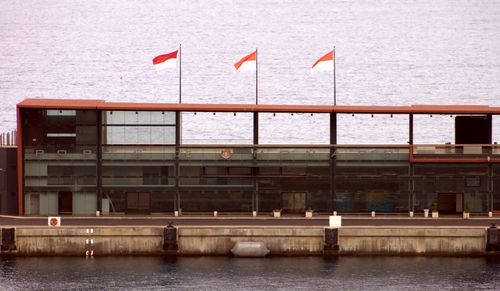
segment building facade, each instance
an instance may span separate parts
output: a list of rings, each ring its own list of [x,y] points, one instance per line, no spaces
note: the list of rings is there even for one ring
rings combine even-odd
[[[215,211],[231,213],[268,212],[274,209],[282,209],[284,213],[300,213],[309,208],[319,212],[399,212],[418,211],[435,206],[443,213],[459,213],[466,208],[473,212],[484,212],[500,210],[500,147],[492,143],[492,116],[500,114],[500,108],[484,106],[407,106],[389,107],[345,106],[211,105],[111,103],[100,100],[73,100],[27,99],[18,105],[18,190],[19,214],[31,215],[67,214],[78,215],[93,215],[97,211],[107,214],[140,214],[171,213],[176,210],[185,213],[203,213]],[[251,113],[253,117],[252,144],[243,145],[229,144],[195,145],[182,143],[182,113],[217,112]],[[402,145],[342,145],[337,143],[337,117],[342,114],[402,114],[408,116],[409,143]],[[324,131],[330,138],[330,143],[323,145],[263,145],[259,143],[259,116],[263,113],[300,113],[329,115],[330,126]],[[420,114],[455,114],[455,144],[415,145],[413,141],[413,116]]]

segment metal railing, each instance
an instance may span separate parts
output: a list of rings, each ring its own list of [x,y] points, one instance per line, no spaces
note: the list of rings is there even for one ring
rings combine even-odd
[[[426,161],[443,161],[482,162],[487,161],[500,162],[500,145],[492,144],[421,144],[417,145],[180,145],[177,153],[175,145],[102,145],[102,160],[130,160],[173,161],[177,159],[181,162],[226,161],[233,161],[248,162],[252,161],[265,162],[327,162],[334,158],[338,161],[354,162],[359,161],[394,161],[398,162],[407,161],[421,162]],[[95,160],[97,156],[97,147],[93,145],[69,145],[61,146],[48,145],[44,146],[25,146],[25,159],[48,160]]]
[[[97,147],[94,145],[38,145],[36,146],[26,146],[24,149],[24,156],[25,160],[92,160],[97,160]]]
[[[157,160],[162,161],[175,159],[175,146],[165,145],[106,145],[102,147],[102,159],[105,160]]]
[[[12,131],[0,133],[0,146],[16,146],[17,144],[17,131],[15,130]]]
[[[496,144],[456,144],[434,145],[428,144],[430,145],[412,145],[411,158],[416,161],[421,160],[430,160],[435,159],[446,160],[469,160],[473,159],[489,161],[494,161],[500,159],[500,146]]]

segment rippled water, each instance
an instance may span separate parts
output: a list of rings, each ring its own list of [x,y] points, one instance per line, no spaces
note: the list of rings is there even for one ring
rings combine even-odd
[[[173,71],[159,76],[151,66],[153,56],[177,49],[179,42],[183,47],[183,103],[254,103],[254,77],[252,73],[234,73],[231,65],[254,48],[259,47],[260,104],[330,104],[332,100],[332,74],[310,75],[310,67],[316,59],[335,45],[337,54],[337,88],[338,104],[360,105],[431,104],[471,104],[500,105],[500,6],[497,0],[415,0],[411,1],[389,0],[362,1],[320,0],[311,1],[289,0],[271,0],[253,1],[235,0],[109,1],[85,0],[62,1],[34,0],[17,1],[0,0],[0,131],[15,128],[15,104],[27,97],[103,99],[113,101],[178,102],[177,72]],[[272,115],[261,118],[262,143],[294,142],[298,143],[327,142],[328,122],[324,116],[279,116],[274,119]],[[340,119],[339,142],[407,143],[407,127],[405,118],[346,116]],[[240,128],[252,126],[248,117],[235,119],[232,115],[201,118],[185,115],[184,137],[188,139],[201,138],[208,139],[223,132],[224,139],[248,139],[248,134]],[[445,142],[453,140],[452,119],[444,116],[440,121],[426,117],[416,121],[415,142]],[[500,140],[500,121],[497,117],[493,140]]]
[[[315,257],[250,259],[219,257],[203,257],[170,259],[138,257],[126,257],[124,258],[97,258],[93,259],[75,258],[21,258],[0,260],[0,286],[1,290],[78,289],[90,290],[101,289],[131,289],[154,290],[166,289],[201,290],[355,290],[496,290],[500,277],[500,261],[481,258],[429,258],[389,257],[358,257],[322,258]]]

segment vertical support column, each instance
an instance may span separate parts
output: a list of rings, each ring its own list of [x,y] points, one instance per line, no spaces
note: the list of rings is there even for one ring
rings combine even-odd
[[[96,157],[96,176],[97,204],[97,208],[102,214],[102,200],[103,196],[102,189],[102,145],[103,147],[102,138],[102,113],[101,109],[96,111],[97,117],[96,121],[97,123],[97,130]]]
[[[254,145],[258,145],[259,143],[259,114],[256,110],[254,113],[253,111],[253,143]]]
[[[330,183],[331,201],[332,211],[336,210],[335,200],[336,198],[336,157],[337,135],[337,113],[330,113]]]
[[[489,144],[493,144],[492,127],[492,114],[487,114],[487,119],[489,130],[488,134],[488,138]]]
[[[409,211],[414,211],[415,200],[414,193],[414,166],[409,158],[409,182],[408,180],[409,186],[408,184],[409,190],[409,195],[408,199]],[[413,129],[414,125],[413,120],[413,114],[409,114],[409,141],[408,139],[409,147],[409,155],[412,155],[413,147]]]
[[[494,196],[493,198],[493,165],[494,164],[490,163],[488,165],[488,186],[489,204],[489,211],[493,212],[494,208],[493,203]]]
[[[409,211],[415,211],[414,206],[415,208],[415,199],[414,194],[415,196],[414,190],[415,186],[414,175],[414,166],[410,161],[409,168],[409,179],[408,186],[409,192],[408,203]]]
[[[18,186],[18,214],[23,216],[24,212],[24,185],[25,181],[24,176],[24,142],[22,138],[23,136],[23,115],[21,110],[18,105],[17,110],[17,141],[18,143],[17,148],[17,152]]]
[[[413,114],[409,114],[409,138],[408,143],[411,145],[413,145],[413,138],[414,130],[413,132],[414,125],[413,118]]]
[[[181,210],[180,207],[181,203],[180,202],[179,181],[180,171],[179,163],[179,159],[181,140],[181,116],[182,112],[178,111],[176,111],[175,134],[175,155],[174,166],[175,182],[174,186],[177,204],[175,206],[174,210],[178,210],[177,211]]]
[[[488,164],[488,191],[490,204],[489,207],[489,211],[493,212],[494,208],[493,203],[494,196],[493,198],[493,165],[490,161]],[[489,127],[488,138],[489,144],[491,145],[490,149],[490,153],[493,154],[493,149],[492,120],[492,114],[488,114],[487,116],[488,126]]]
[[[255,111],[253,114],[253,146],[252,150],[253,154],[253,158],[252,177],[253,181],[252,206],[252,211],[259,212],[258,201],[258,182],[257,178],[258,174],[257,151],[257,147],[256,147],[259,143],[259,112]]]

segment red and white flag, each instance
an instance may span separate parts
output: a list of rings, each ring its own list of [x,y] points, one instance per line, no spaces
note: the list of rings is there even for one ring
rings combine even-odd
[[[236,63],[234,65],[236,71],[256,71],[256,67],[257,51],[255,51],[244,57]]]
[[[161,71],[168,68],[176,68],[178,51],[175,51],[170,53],[157,56],[153,59],[153,64],[157,72]]]
[[[334,51],[330,51],[319,59],[314,63],[311,70],[312,72],[323,71],[332,71],[334,68]]]

